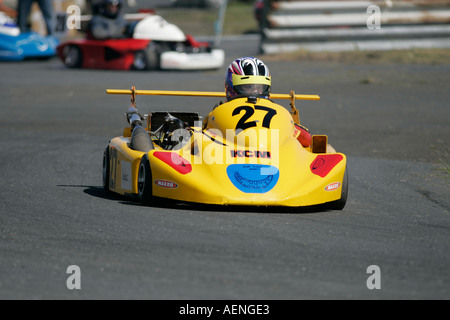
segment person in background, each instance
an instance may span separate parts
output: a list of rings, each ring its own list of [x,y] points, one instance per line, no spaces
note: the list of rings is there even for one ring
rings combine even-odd
[[[100,40],[111,39],[118,39],[127,37],[128,24],[125,20],[122,13],[122,4],[120,0],[102,0],[98,5],[94,6],[93,11],[94,15],[88,26],[88,37],[94,39]]]
[[[53,35],[54,31],[53,22],[53,5],[52,0],[18,0],[18,5],[17,12],[18,10],[17,19],[17,24],[21,32],[30,32],[30,27],[28,23],[28,20],[33,2],[37,2],[42,13],[45,21],[47,31],[47,35]]]

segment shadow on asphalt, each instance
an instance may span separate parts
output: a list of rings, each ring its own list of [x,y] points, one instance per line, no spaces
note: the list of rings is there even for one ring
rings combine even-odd
[[[330,211],[322,205],[318,205],[306,207],[295,207],[259,206],[238,206],[206,204],[202,204],[187,202],[155,197],[153,202],[147,207],[170,209],[204,211],[231,212],[229,211],[238,212],[269,213],[296,214],[303,214],[314,213]],[[110,192],[105,191],[102,186],[72,185],[58,185],[58,187],[86,188],[82,191],[91,196],[99,198],[118,202],[124,205],[140,206],[145,207],[146,205],[141,204],[136,197],[124,196]]]

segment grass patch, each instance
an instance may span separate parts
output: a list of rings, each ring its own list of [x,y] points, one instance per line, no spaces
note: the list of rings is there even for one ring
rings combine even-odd
[[[446,164],[447,163],[442,163],[442,168],[445,174],[446,172],[447,176],[448,177],[450,178],[450,165]]]
[[[264,60],[303,61],[336,62],[342,63],[363,64],[385,64],[389,63],[398,64],[429,64],[433,65],[450,64],[450,49],[439,49],[422,49],[402,50],[380,51],[362,51],[340,52],[311,52],[302,50],[290,53],[284,53],[269,55],[264,55]]]
[[[441,158],[439,159],[441,168],[444,173],[446,174],[447,178],[450,178],[450,165],[449,161],[450,153],[448,148],[445,148],[445,151]]]
[[[161,16],[169,22],[176,25],[187,34],[195,36],[210,36],[215,35],[215,23],[218,19],[219,15],[219,9],[178,8],[162,8],[157,10],[156,13]],[[258,32],[258,24],[254,16],[253,9],[253,5],[250,3],[235,2],[231,1],[228,5],[225,16],[222,35],[237,35]]]

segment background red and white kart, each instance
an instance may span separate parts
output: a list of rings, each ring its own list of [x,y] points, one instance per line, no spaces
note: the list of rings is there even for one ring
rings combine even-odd
[[[137,22],[132,31],[132,38],[100,40],[88,39],[77,39],[66,42],[58,46],[57,51],[58,55],[68,68],[85,68],[127,70],[133,69],[140,70],[170,69],[175,70],[190,70],[217,69],[223,66],[225,54],[223,50],[212,48],[210,43],[196,41],[191,35],[186,35],[176,26],[169,23],[161,17],[156,15],[151,15]]]

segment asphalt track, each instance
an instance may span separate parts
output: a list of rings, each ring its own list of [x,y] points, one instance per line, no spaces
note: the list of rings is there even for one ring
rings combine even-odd
[[[349,198],[344,211],[307,211],[299,213],[267,210],[252,210],[174,205],[145,207],[128,199],[105,194],[101,187],[101,167],[103,151],[110,138],[122,134],[129,98],[125,96],[106,96],[105,88],[119,88],[197,90],[222,90],[224,70],[201,72],[131,72],[66,70],[58,59],[0,64],[0,299],[307,299],[450,299],[450,194],[448,166],[449,160],[450,114],[449,101],[450,65],[342,64],[333,62],[267,61],[273,75],[273,92],[287,93],[293,88],[297,93],[320,94],[322,101],[300,103],[301,121],[315,133],[328,134],[331,145],[348,156],[349,178]],[[197,111],[205,115],[216,102],[213,98],[138,97],[138,107],[142,113],[151,110],[182,110]],[[222,43],[227,49],[227,63],[237,56],[257,54],[255,38],[242,41],[226,39]],[[75,264],[81,269],[81,290],[69,290],[66,285],[67,267]],[[381,273],[381,289],[369,290],[367,267],[378,265]]]

